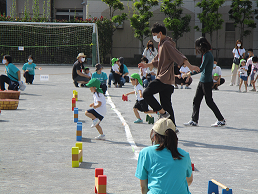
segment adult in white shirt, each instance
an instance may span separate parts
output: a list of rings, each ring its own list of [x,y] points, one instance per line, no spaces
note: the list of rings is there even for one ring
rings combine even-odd
[[[235,47],[232,52],[233,53],[233,57],[234,57],[231,71],[232,73],[231,77],[231,81],[230,86],[233,86],[235,84],[236,80],[236,76],[238,77],[237,80],[237,86],[238,86],[240,81],[240,77],[238,76],[237,75],[237,74],[239,67],[240,60],[244,58],[245,56],[245,52],[246,52],[244,48],[243,47],[242,42],[241,40],[237,40],[236,43]]]
[[[218,86],[222,85],[225,81],[225,79],[221,77],[222,73],[221,72],[221,68],[218,66],[216,61],[214,60],[213,70],[212,73],[214,79],[214,75],[216,72],[219,76],[218,75],[218,80],[215,81],[217,82],[214,82],[213,89],[218,90]]]
[[[145,49],[144,50],[143,54],[142,55],[147,58],[149,63],[151,62],[158,53],[156,47],[155,49],[152,41],[153,40],[149,40]]]

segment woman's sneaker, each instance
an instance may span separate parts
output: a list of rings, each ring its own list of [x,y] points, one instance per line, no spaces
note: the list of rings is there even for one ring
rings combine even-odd
[[[134,120],[134,123],[143,123],[143,120],[139,119],[138,118],[135,122]]]
[[[93,128],[98,125],[101,121],[97,118],[95,119],[94,119],[92,124],[91,127],[92,128]]]
[[[162,118],[169,118],[170,116],[170,115],[167,111],[163,114],[160,114],[159,112],[158,116],[158,120]]]
[[[96,140],[105,140],[105,135],[103,134],[98,135],[100,136],[95,137]]]
[[[226,121],[224,120],[222,121],[218,121],[215,123],[210,126],[212,127],[221,127],[226,125]]]
[[[197,126],[199,125],[195,122],[191,120],[187,123],[184,123],[185,126]]]

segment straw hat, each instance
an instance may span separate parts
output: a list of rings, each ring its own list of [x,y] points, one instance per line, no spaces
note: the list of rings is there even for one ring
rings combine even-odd
[[[77,57],[77,59],[80,57],[85,57],[87,56],[83,54],[85,53],[79,53]]]

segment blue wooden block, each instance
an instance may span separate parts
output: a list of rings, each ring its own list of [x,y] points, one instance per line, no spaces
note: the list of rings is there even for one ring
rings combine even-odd
[[[74,122],[78,122],[78,108],[74,108]]]
[[[219,194],[218,185],[215,184],[211,181],[209,181],[208,186],[208,192],[206,193],[210,194],[214,193],[215,194]]]
[[[226,189],[222,189],[222,194],[232,194],[233,193],[231,188],[230,190],[229,188],[229,191],[226,191]]]
[[[82,139],[82,122],[77,122],[77,130],[76,135],[77,133],[76,138],[76,140],[79,141],[83,140]]]

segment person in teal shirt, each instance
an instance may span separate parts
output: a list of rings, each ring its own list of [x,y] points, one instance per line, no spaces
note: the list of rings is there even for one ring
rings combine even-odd
[[[215,123],[210,126],[215,127],[219,127],[223,126],[227,123],[226,122],[220,111],[217,106],[213,100],[212,95],[213,80],[212,73],[213,68],[214,60],[212,53],[210,52],[211,48],[210,44],[205,37],[199,37],[195,42],[196,54],[201,54],[202,56],[202,63],[200,67],[201,76],[200,79],[199,83],[197,87],[195,96],[193,102],[193,107],[192,118],[188,123],[184,123],[185,126],[196,126],[198,125],[199,115],[200,105],[203,98],[204,97],[205,97],[206,103],[208,106],[213,112],[217,119]],[[183,78],[188,76],[197,74],[199,72],[193,71],[195,72],[189,72],[183,75]]]
[[[0,84],[1,90],[5,90],[5,84],[6,82],[9,86],[8,85],[8,90],[14,90],[18,91],[19,87],[20,77],[20,71],[16,66],[12,64],[12,57],[9,55],[5,55],[3,58],[2,63],[5,65],[6,69],[7,76],[5,75],[1,75],[0,78]]]
[[[34,79],[35,71],[35,69],[37,69],[35,62],[34,64],[33,62],[33,58],[30,54],[30,56],[28,56],[28,63],[25,63],[22,68],[23,71],[24,69],[24,73],[23,75],[25,79],[25,82],[28,84],[32,84]],[[41,69],[42,68],[38,68],[40,71]]]
[[[96,69],[96,73],[95,71],[92,75],[92,78],[94,78],[98,79],[101,83],[100,87],[103,91],[104,96],[107,90],[107,86],[106,84],[108,77],[107,79],[107,75],[104,71],[103,73],[102,70],[103,68],[101,64],[97,64],[95,65]]]
[[[148,147],[142,149],[139,154],[137,167],[136,171],[135,176],[140,179],[140,183],[142,194],[190,194],[189,187],[193,180],[192,168],[191,165],[191,160],[189,154],[184,150],[177,147],[178,143],[178,139],[175,131],[176,129],[174,124],[171,119],[165,118],[160,118],[154,125],[152,129],[150,134],[151,140],[155,145]]]

